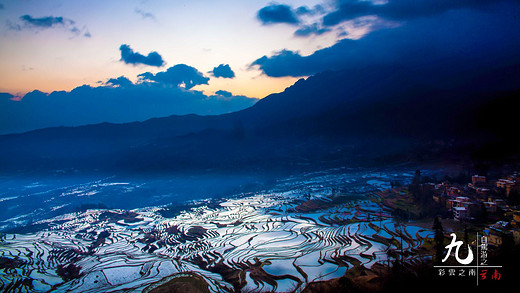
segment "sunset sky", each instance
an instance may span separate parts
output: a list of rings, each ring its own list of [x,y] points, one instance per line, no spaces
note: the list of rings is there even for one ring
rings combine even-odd
[[[410,64],[419,67],[425,64],[444,64],[446,70],[465,69],[463,64],[472,64],[480,70],[493,66],[504,66],[517,63],[520,47],[519,2],[514,0],[282,0],[278,2],[258,0],[114,0],[110,1],[18,0],[0,0],[0,134],[53,126],[70,126],[103,122],[126,122],[178,114],[219,114],[241,109],[270,94],[282,91],[297,80],[323,71],[372,66],[379,64]],[[87,113],[89,117],[78,118],[73,109]],[[107,112],[108,107],[114,107],[111,113]],[[50,113],[59,107],[61,112]],[[118,108],[123,103],[127,108]]]
[[[36,89],[46,92],[61,90],[69,91],[83,84],[94,85],[122,75],[134,81],[140,73],[162,71],[176,64],[184,64],[194,67],[207,76],[209,71],[221,64],[228,64],[235,74],[235,78],[211,78],[209,84],[195,87],[209,95],[219,90],[225,90],[237,95],[261,98],[273,92],[279,91],[296,81],[293,77],[277,78],[268,78],[257,69],[249,67],[251,63],[258,58],[283,49],[298,51],[306,55],[318,49],[332,45],[348,31],[346,24],[320,35],[298,36],[293,33],[306,24],[312,24],[328,9],[332,9],[332,3],[314,0],[283,2],[293,8],[305,7],[310,11],[320,4],[320,14],[312,12],[298,16],[301,23],[289,23],[263,22],[258,15],[258,11],[272,2],[268,1],[228,1],[224,0],[172,1],[137,0],[91,1],[3,0],[0,15],[2,45],[0,49],[2,64],[0,71],[0,91],[19,96]],[[157,52],[164,61],[164,65],[159,67],[142,64],[126,64],[122,62],[120,48],[121,44],[127,44],[132,50],[145,56],[151,52]],[[351,37],[356,37],[365,32],[364,24],[350,27]],[[53,24],[45,24],[44,18],[63,19]]]

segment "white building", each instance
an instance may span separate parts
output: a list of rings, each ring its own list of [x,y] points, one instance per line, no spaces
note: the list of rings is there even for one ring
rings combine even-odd
[[[453,212],[454,218],[458,220],[462,220],[468,218],[468,209],[465,207],[453,207]]]

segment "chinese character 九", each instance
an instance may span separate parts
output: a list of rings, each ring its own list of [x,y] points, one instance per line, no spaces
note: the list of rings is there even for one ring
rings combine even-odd
[[[452,236],[452,240],[450,244],[445,247],[448,251],[445,257],[441,262],[445,262],[449,257],[451,253],[452,248],[455,247],[455,257],[457,261],[461,264],[466,265],[472,262],[473,260],[473,253],[469,245],[468,246],[468,254],[466,258],[462,259],[459,256],[459,250],[463,243],[462,241],[456,241],[456,234],[451,232],[450,236]]]

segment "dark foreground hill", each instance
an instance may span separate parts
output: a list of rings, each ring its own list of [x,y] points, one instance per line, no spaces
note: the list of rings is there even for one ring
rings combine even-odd
[[[0,136],[0,172],[26,171],[30,170],[43,171],[69,168],[81,170],[175,171],[219,169],[243,170],[304,168],[319,165],[354,164],[372,162],[398,162],[423,158],[431,159],[462,155],[479,159],[500,159],[513,157],[519,153],[516,134],[518,110],[513,106],[520,97],[520,65],[483,72],[443,72],[435,68],[387,67],[367,68],[360,70],[325,72],[299,81],[281,93],[271,95],[261,100],[254,106],[238,112],[217,116],[203,116],[191,115],[152,119],[147,121],[123,124],[106,123],[79,127],[42,129],[22,134]]]

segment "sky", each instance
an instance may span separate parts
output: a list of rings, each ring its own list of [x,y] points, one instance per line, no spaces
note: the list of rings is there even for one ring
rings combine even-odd
[[[123,75],[135,82],[139,73],[161,71],[177,64],[187,64],[206,74],[221,64],[228,64],[236,74],[235,79],[215,78],[207,85],[195,88],[211,94],[219,90],[226,90],[238,95],[261,98],[273,92],[281,91],[296,80],[290,77],[273,79],[261,74],[260,70],[250,69],[249,64],[258,57],[286,48],[307,54],[335,42],[336,36],[307,38],[294,36],[295,25],[264,24],[257,16],[258,11],[272,2],[266,1],[233,1],[219,0],[175,1],[133,0],[95,1],[1,0],[0,21],[0,32],[3,44],[0,50],[2,65],[0,72],[0,91],[20,96],[35,89],[45,92],[60,90],[69,91],[84,84],[92,85]],[[126,44],[134,51],[146,56],[151,52],[159,54],[165,62],[161,67],[139,63],[129,65],[121,61],[120,46]],[[24,16],[39,19],[47,17],[63,18],[63,22],[48,26],[34,24],[21,18]],[[287,1],[293,6],[307,6],[312,7],[321,1]]]
[[[72,126],[103,122],[121,123],[171,115],[194,113],[203,115],[225,113],[251,106],[258,100],[272,93],[280,92],[298,80],[323,71],[391,64],[402,66],[419,66],[438,65],[440,71],[489,70],[517,64],[520,49],[519,0],[281,0],[277,2],[257,0],[185,0],[169,1],[152,0],[74,1],[42,0],[0,0],[0,134],[11,133],[52,126]]]

